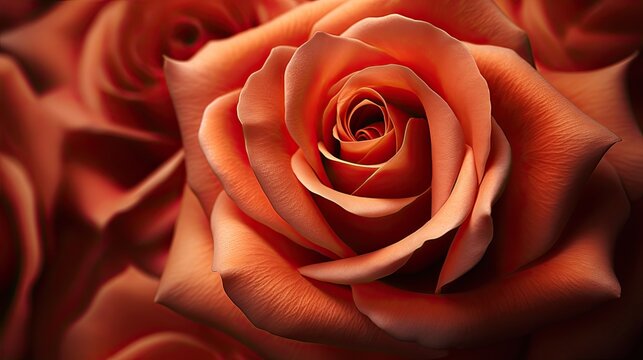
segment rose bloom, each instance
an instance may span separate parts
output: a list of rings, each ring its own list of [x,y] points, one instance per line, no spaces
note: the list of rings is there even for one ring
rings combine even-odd
[[[635,143],[641,136],[631,112],[612,114],[618,122],[583,112],[555,88],[533,67],[526,36],[490,2],[352,1],[321,1],[300,6],[275,20],[232,38],[208,44],[188,61],[166,61],[165,72],[183,134],[189,186],[156,300],[184,315],[244,339],[227,317],[228,308],[217,305],[230,301],[258,328],[284,338],[328,346],[340,351],[369,350],[386,356],[488,358],[609,358],[629,355],[641,334],[641,242],[640,163],[602,157],[619,141],[640,158],[643,148]],[[593,107],[610,106],[614,103],[593,97]]]
[[[188,59],[207,41],[226,38],[270,20],[299,3],[291,0],[231,1],[176,0],[159,2],[158,1],[77,1],[61,2],[33,21],[0,33],[0,50],[4,53],[0,62],[0,150],[14,156],[24,167],[33,186],[38,208],[44,216],[40,223],[47,228],[42,237],[44,269],[32,293],[34,314],[28,324],[27,357],[42,358],[56,357],[63,330],[82,314],[100,285],[130,264],[151,275],[159,276],[163,268],[177,215],[185,179],[181,138],[162,70],[163,58]]]

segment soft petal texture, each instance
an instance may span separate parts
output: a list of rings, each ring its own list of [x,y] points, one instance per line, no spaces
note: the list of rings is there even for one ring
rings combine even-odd
[[[584,112],[621,137],[622,141],[616,144],[607,152],[606,157],[616,168],[632,201],[637,201],[643,194],[643,136],[632,111],[632,99],[628,96],[626,79],[628,66],[633,59],[629,58],[614,65],[597,70],[582,72],[557,72],[541,69],[543,75],[551,84]]]
[[[284,102],[283,98],[284,78],[284,70],[293,55],[293,48],[277,47],[272,52],[261,69],[250,76],[240,95],[238,109],[239,119],[242,125],[250,164],[263,190],[278,214],[296,230],[313,243],[340,256],[349,256],[352,252],[333,232],[323,218],[307,190],[298,180],[290,167],[291,157],[296,147],[289,135],[284,122]]]
[[[549,321],[581,313],[602,302],[616,298],[620,295],[619,283],[613,271],[612,257],[615,240],[628,215],[629,203],[615,172],[608,163],[603,163],[594,173],[584,192],[584,197],[557,247],[541,262],[507,277],[497,279],[464,292],[445,295],[433,295],[417,293],[399,289],[378,282],[351,286],[357,307],[380,327],[399,339],[416,341],[423,345],[438,348],[468,346],[488,343],[499,339],[526,334]]]
[[[9,50],[12,54],[16,54],[21,61],[25,63],[30,72],[34,73],[39,85],[46,88],[74,79],[77,68],[80,49],[79,43],[83,40],[86,30],[90,25],[95,15],[104,4],[105,0],[95,1],[68,1],[59,3],[53,10],[39,19],[0,36],[0,47]]]
[[[84,360],[112,358],[117,359],[172,359],[178,356],[197,359],[254,359],[259,357],[239,342],[222,333],[181,317],[154,301],[158,280],[143,274],[130,267],[104,285],[94,298],[90,307],[84,315],[66,331],[61,350],[60,358]]]
[[[297,273],[297,266],[319,259],[319,255],[292,244],[280,235],[251,220],[239,210],[226,194],[222,192],[215,205],[212,215],[212,224],[214,240],[214,256],[213,269],[221,274],[224,289],[233,301],[255,325],[279,336],[307,341],[373,350],[385,350],[412,353],[421,349],[410,344],[397,343],[386,336],[355,309],[348,290],[339,286],[312,282]],[[423,356],[439,355],[426,349]]]
[[[643,251],[643,226],[643,202],[640,201],[632,206],[632,214],[620,236],[616,245],[615,270],[622,288],[621,297],[613,300],[577,318],[552,324],[536,331],[531,338],[527,359],[576,359],[589,358],[616,359],[635,358],[640,355],[641,345],[640,339],[643,326],[643,314],[640,310],[643,306]],[[637,347],[638,353],[634,352]]]
[[[322,281],[340,284],[353,284],[369,282],[389,275],[402,267],[409,259],[413,253],[425,243],[439,238],[463,223],[470,212],[477,193],[477,179],[475,173],[475,166],[471,149],[468,148],[461,170],[451,195],[445,203],[431,219],[414,232],[403,239],[391,245],[369,253],[331,261],[316,263],[300,267],[299,272],[308,277]]]
[[[39,231],[38,213],[35,194],[24,168],[14,159],[0,153],[0,201],[2,205],[0,215],[0,290],[2,294],[0,320],[0,358],[21,358],[31,314],[31,292],[42,265],[41,237]]]
[[[511,272],[542,256],[555,244],[578,199],[582,186],[602,156],[618,139],[613,133],[584,114],[569,101],[557,92],[532,68],[512,51],[492,46],[468,45],[481,72],[489,85],[494,117],[505,134],[512,150],[512,170],[495,218],[502,226],[497,231],[491,248],[493,261],[501,272]],[[524,194],[529,194],[528,202],[524,198]]]
[[[219,329],[235,337],[244,339],[244,343],[263,357],[270,359],[298,359],[303,357],[313,359],[344,358],[348,359],[360,354],[355,352],[331,347],[327,345],[301,342],[274,335],[266,331],[256,328],[225,294],[220,274],[211,271],[213,248],[213,241],[209,222],[192,190],[186,189],[176,233],[168,261],[157,294],[157,301],[169,307],[190,319],[202,322],[209,326]],[[376,358],[376,354],[368,354]]]
[[[600,68],[617,62],[631,55],[643,42],[643,27],[641,20],[643,13],[643,4],[636,0],[571,1],[531,0],[496,0],[512,18],[527,32],[533,45],[534,55],[537,61],[552,69],[565,70],[587,70]]]
[[[234,89],[241,88],[249,75],[259,69],[273,47],[279,45],[297,45],[305,41],[310,29],[316,21],[331,9],[339,4],[341,0],[313,2],[301,5],[289,12],[289,16],[280,17],[257,28],[251,29],[230,38],[209,43],[189,61],[183,62],[165,60],[165,75],[179,121],[186,158],[188,181],[206,210],[211,209],[218,192],[216,185],[217,181],[199,147],[198,133],[203,111],[212,100]]]
[[[484,177],[481,182],[477,197],[471,214],[465,223],[461,226],[451,244],[440,273],[436,290],[439,292],[444,285],[454,280],[469,270],[480,261],[493,238],[492,206],[502,194],[510,170],[511,158],[511,150],[504,133],[493,119],[491,152]]]
[[[375,7],[370,0],[358,0],[349,2],[336,8],[319,21],[314,27],[312,32],[323,31],[335,34],[341,33],[360,20],[369,17],[376,17],[395,13],[419,20],[425,21],[445,30],[453,36],[461,40],[477,43],[488,43],[513,49],[527,59],[531,56],[527,37],[523,31],[506,18],[498,8],[492,3],[484,0],[466,1],[436,1],[426,2],[422,0],[396,1],[380,1]]]

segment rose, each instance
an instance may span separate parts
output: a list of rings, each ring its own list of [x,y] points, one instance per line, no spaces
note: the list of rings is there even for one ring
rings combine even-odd
[[[498,2],[512,19],[516,21],[529,34],[536,59],[547,67],[559,70],[590,70],[609,65],[627,57],[643,45],[643,28],[640,21],[643,16],[643,5],[638,1],[623,0],[619,1],[569,2],[542,1],[538,0],[515,1],[503,0]]]
[[[36,21],[0,34],[0,48],[20,60],[32,82],[28,83],[15,63],[2,68],[2,94],[8,94],[2,108],[2,149],[16,156],[26,167],[45,214],[44,222],[52,227],[45,256],[46,270],[36,290],[32,356],[39,357],[56,352],[58,334],[87,306],[95,289],[130,262],[149,273],[158,275],[163,267],[177,212],[184,181],[183,158],[180,136],[162,72],[163,56],[186,59],[207,41],[227,37],[263,22],[296,5],[295,1],[212,2],[175,0],[161,3],[153,1],[78,1],[61,3]]]
[[[2,204],[0,208],[0,288],[2,295],[2,309],[0,327],[0,355],[4,358],[20,358],[23,347],[29,319],[31,313],[30,298],[33,285],[41,266],[41,247],[37,211],[34,192],[23,167],[14,158],[0,153],[0,200]]]
[[[60,357],[66,359],[100,359],[113,358],[117,359],[160,358],[218,359],[254,359],[258,357],[254,352],[239,342],[220,332],[182,318],[169,310],[153,302],[154,294],[158,280],[130,267],[102,286],[88,310],[66,331],[61,348]]]
[[[621,289],[613,268],[611,249],[628,215],[629,200],[611,163],[600,158],[618,138],[575,107],[511,50],[490,46],[464,45],[427,22],[432,22],[462,40],[506,45],[526,54],[520,33],[483,1],[465,10],[456,4],[401,2],[378,4],[356,1],[334,8],[335,2],[321,2],[300,7],[274,22],[226,42],[207,47],[187,63],[169,62],[165,69],[184,135],[188,165],[194,169],[187,179],[212,222],[215,276],[206,274],[209,235],[201,228],[199,236],[178,230],[159,290],[159,301],[191,317],[222,327],[222,317],[208,299],[223,297],[213,283],[220,275],[226,294],[256,326],[283,337],[325,344],[390,351],[400,345],[380,332],[429,347],[448,349],[494,344],[506,356],[554,349],[538,329],[581,314],[619,296]],[[359,155],[353,138],[387,140],[386,135],[403,143]],[[621,283],[628,300],[614,302],[621,313],[632,297],[633,282]],[[430,87],[449,105],[442,114],[440,102],[431,102]],[[352,164],[366,156],[379,156],[370,167]],[[395,16],[359,21],[369,15],[379,16],[396,12],[422,21]],[[430,181],[433,198],[429,206],[423,196]],[[225,190],[215,202],[218,180]],[[421,157],[429,145],[432,159]],[[372,167],[380,170],[385,176],[373,176]],[[375,180],[367,192],[364,179]],[[438,127],[454,124],[451,133]],[[417,52],[418,43],[431,51]],[[185,264],[200,263],[201,271]],[[535,342],[522,349],[529,336]],[[630,331],[637,322],[622,325]],[[341,35],[315,34],[319,30]],[[509,171],[507,151],[513,160]],[[628,233],[619,245],[632,238]],[[451,123],[448,110],[456,115]],[[439,126],[430,119],[444,120]]]

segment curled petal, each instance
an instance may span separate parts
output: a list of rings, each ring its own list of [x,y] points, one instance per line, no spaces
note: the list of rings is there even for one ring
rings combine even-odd
[[[293,48],[277,47],[271,53],[262,69],[250,76],[240,95],[238,109],[239,119],[242,125],[250,164],[261,186],[277,213],[296,230],[311,242],[332,252],[337,255],[346,256],[352,252],[334,233],[323,218],[308,191],[297,179],[291,168],[291,157],[297,147],[288,134],[284,120],[284,102],[283,98],[284,70],[293,55]]]
[[[468,148],[461,170],[451,195],[434,216],[420,228],[403,239],[393,244],[375,251],[365,254],[337,260],[307,265],[299,268],[300,273],[313,279],[340,284],[355,284],[369,282],[391,274],[402,267],[409,259],[415,250],[419,249],[425,242],[437,239],[464,222],[470,212],[474,202],[477,191],[477,181],[473,159],[472,150]]]
[[[495,119],[505,133],[512,150],[512,168],[504,195],[500,201],[496,219],[504,225],[494,236],[494,244],[491,256],[501,272],[511,272],[538,258],[549,250],[558,238],[575,205],[583,185],[604,154],[618,139],[613,133],[587,116],[553,88],[527,63],[516,55],[513,51],[492,46],[469,45],[481,72],[489,84]],[[528,192],[530,201],[522,200]]]
[[[226,293],[232,300],[256,326],[277,335],[298,340],[359,348],[375,349],[421,355],[429,358],[439,354],[429,349],[422,349],[413,344],[399,343],[389,338],[357,311],[346,288],[330,284],[314,283],[300,275],[296,269],[298,265],[319,259],[319,255],[294,245],[280,235],[251,220],[240,211],[226,194],[222,192],[215,205],[212,215],[212,223],[214,239],[214,257],[213,268],[220,273]]]

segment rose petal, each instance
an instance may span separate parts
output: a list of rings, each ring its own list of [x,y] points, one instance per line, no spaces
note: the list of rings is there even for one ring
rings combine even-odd
[[[0,324],[0,354],[13,358],[22,358],[21,353],[25,344],[27,326],[31,315],[31,291],[37,276],[40,272],[42,259],[40,237],[38,232],[39,224],[37,216],[36,198],[29,179],[24,169],[16,160],[0,153],[0,200],[2,201],[0,227],[0,259],[2,263],[0,267],[0,284],[3,295],[10,297],[2,300],[3,308],[1,315],[3,320]],[[8,268],[12,264],[16,265]]]
[[[532,336],[527,357],[531,359],[569,359],[594,358],[615,359],[636,358],[635,348],[640,346],[641,325],[643,324],[643,314],[640,310],[643,305],[643,289],[640,285],[643,281],[643,244],[640,240],[643,236],[641,224],[643,220],[643,202],[639,201],[633,208],[633,212],[616,245],[615,269],[622,288],[621,297],[611,301],[577,318],[552,324],[539,330]]]
[[[212,237],[208,221],[196,197],[191,190],[186,189],[174,239],[167,264],[157,292],[157,301],[171,308],[188,318],[221,330],[243,341],[248,346],[264,357],[272,358],[295,359],[303,357],[310,359],[348,358],[361,354],[320,344],[308,343],[287,339],[256,328],[228,297],[224,291],[220,274],[211,271],[213,247]],[[374,353],[367,355],[377,357]]]
[[[632,112],[630,101],[626,86],[627,69],[632,57],[619,63],[598,70],[583,72],[555,72],[542,69],[541,73],[548,81],[584,112],[619,136],[623,140],[616,144],[607,152],[606,157],[616,168],[632,201],[640,199],[643,194],[643,137]]]
[[[379,198],[363,197],[342,193],[324,185],[316,176],[314,171],[307,162],[301,150],[298,150],[292,157],[291,164],[294,175],[305,188],[312,193],[322,197],[333,202],[349,212],[364,217],[381,217],[393,214],[397,212],[402,208],[407,206],[419,197],[419,195],[402,198]]]
[[[411,344],[396,343],[385,336],[355,309],[347,289],[328,284],[313,283],[300,275],[296,270],[297,266],[320,257],[316,254],[291,244],[285,238],[248,218],[239,210],[226,194],[222,193],[215,205],[212,215],[212,221],[215,249],[213,268],[221,274],[225,291],[232,300],[256,326],[277,335],[298,340],[376,350],[384,350],[398,347],[397,352],[421,351],[426,358],[434,355],[430,349],[421,349]]]
[[[288,131],[322,182],[326,185],[330,185],[322,166],[321,159],[317,150],[317,143],[323,139],[319,127],[319,118],[323,113],[323,107],[326,103],[325,95],[331,86],[350,73],[357,71],[369,66],[391,63],[393,59],[386,54],[361,42],[350,39],[338,37],[319,32],[315,34],[308,42],[298,48],[285,70],[284,82],[285,90],[285,121]],[[321,55],[333,52],[333,57],[329,59]]]
[[[297,45],[305,41],[314,22],[343,0],[306,3],[290,11],[288,16],[280,17],[257,28],[250,29],[228,39],[207,43],[193,58],[185,62],[165,60],[165,74],[179,122],[186,156],[186,163],[189,184],[196,192],[204,208],[211,209],[217,194],[216,179],[199,147],[197,134],[203,111],[211,101],[219,96],[242,86],[249,75],[260,68],[272,48],[278,45]]]
[[[472,268],[481,259],[493,237],[492,206],[499,198],[506,183],[510,168],[511,158],[511,150],[504,133],[493,119],[491,151],[484,177],[481,182],[477,197],[470,217],[459,229],[450,247],[440,273],[437,286],[438,294],[443,286],[456,279]]]
[[[311,242],[300,235],[276,213],[262,189],[249,163],[241,124],[237,116],[237,107],[240,91],[236,90],[218,98],[209,105],[205,112],[199,132],[199,137],[202,149],[210,165],[216,174],[226,192],[245,213],[257,221],[286,236],[300,245],[320,252],[332,258],[336,256],[331,252]]]
[[[522,335],[561,317],[579,314],[604,301],[616,298],[620,295],[620,287],[613,271],[612,261],[613,243],[627,217],[629,203],[613,169],[604,163],[595,173],[585,191],[585,202],[580,205],[560,247],[540,263],[509,276],[464,292],[445,295],[430,295],[406,291],[379,283],[352,285],[354,298],[358,308],[380,327],[399,339],[418,342],[423,345],[437,348],[470,346]]]
[[[469,45],[481,72],[489,85],[495,118],[509,141],[512,151],[512,170],[497,214],[499,223],[505,224],[494,236],[492,255],[501,272],[511,272],[538,258],[553,246],[573,209],[583,184],[607,149],[619,139],[608,130],[588,117],[550,86],[531,66],[516,55],[513,51],[491,46]],[[524,200],[524,194],[529,194],[529,201]]]
[[[428,23],[417,21],[394,14],[379,18],[363,20],[347,29],[342,36],[358,39],[381,50],[394,57],[402,64],[410,68],[433,89],[440,94],[450,106],[460,122],[466,144],[472,146],[478,179],[482,178],[488,154],[491,129],[489,96],[486,83],[480,74],[472,57],[461,43],[442,30]],[[418,54],[416,46],[423,43],[423,51]],[[435,196],[441,196],[439,190],[434,188]]]
[[[439,238],[462,223],[471,211],[477,191],[477,181],[473,159],[472,150],[468,147],[463,165],[451,195],[445,203],[431,219],[419,229],[398,242],[370,253],[337,260],[313,264],[300,267],[299,272],[305,276],[322,281],[340,284],[352,284],[369,282],[391,274],[403,266],[409,259],[415,250],[419,249],[425,242]]]
[[[290,170],[291,155],[297,148],[290,138],[284,122],[283,93],[284,70],[293,53],[291,48],[277,47],[271,53],[262,69],[250,76],[240,95],[238,107],[238,115],[243,128],[248,156],[256,177],[276,212],[305,238],[311,242],[340,256],[347,256],[353,252],[338,239],[319,212],[310,195]]]
[[[527,59],[531,57],[528,40],[524,32],[505,17],[501,11],[491,2],[482,0],[470,1],[434,1],[427,3],[421,0],[399,1],[384,2],[375,6],[368,0],[349,1],[330,12],[316,24],[311,33],[323,31],[335,34],[340,34],[360,20],[369,17],[376,17],[396,13],[408,17],[428,22],[446,31],[453,36],[461,40],[477,43],[489,43],[513,49]]]

